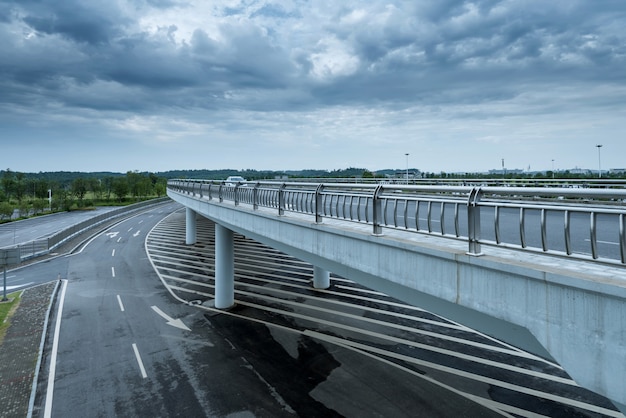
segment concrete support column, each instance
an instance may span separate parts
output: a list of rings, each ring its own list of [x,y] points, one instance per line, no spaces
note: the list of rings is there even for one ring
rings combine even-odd
[[[190,208],[186,208],[186,244],[191,245],[195,244],[197,239],[196,236],[196,212]]]
[[[330,287],[330,272],[320,267],[314,266],[314,288],[319,289],[326,289]]]
[[[234,246],[233,233],[231,230],[216,223],[215,226],[215,307],[218,309],[227,309],[234,305]]]

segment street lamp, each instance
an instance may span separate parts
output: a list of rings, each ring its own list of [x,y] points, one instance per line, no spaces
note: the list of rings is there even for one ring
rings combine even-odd
[[[598,149],[598,168],[599,166],[598,173],[598,177],[601,178],[601,149],[603,145],[601,144],[596,145],[596,146]]]
[[[408,173],[408,159],[409,153],[405,153],[406,159],[406,182],[407,186],[409,182],[408,178],[409,180]]]
[[[556,160],[552,159],[551,162],[552,160],[552,176],[553,180],[555,178],[554,167],[554,161]]]

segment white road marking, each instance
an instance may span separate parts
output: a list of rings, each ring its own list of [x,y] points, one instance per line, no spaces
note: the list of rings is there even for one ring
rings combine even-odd
[[[120,295],[117,295],[117,299],[120,307],[121,312],[124,312],[125,311],[124,306],[121,299]]]
[[[147,378],[147,374],[144,367],[143,363],[136,344],[134,342],[132,345],[140,370],[141,374],[144,379]]]
[[[130,232],[133,228],[134,227],[130,227],[127,232]]]
[[[606,241],[600,240],[595,241],[598,243],[613,245],[618,246],[620,245],[619,242]],[[584,241],[588,242],[592,241],[590,239],[585,239]]]
[[[112,250],[112,255],[110,256],[114,257],[115,255],[115,249]]]
[[[119,237],[117,241],[118,243],[121,242],[122,237]]]
[[[20,285],[8,286],[6,286],[6,290],[9,291],[23,287],[31,285],[34,282],[28,282],[30,283],[25,283]]]
[[[116,231],[114,232],[109,232],[104,235],[107,235],[110,239],[111,237],[111,239],[116,237],[116,236],[120,233]]]
[[[62,280],[63,283],[60,296],[54,335],[50,364],[48,382],[46,393],[45,407],[44,412],[44,418],[50,418],[51,416],[52,403],[53,399],[54,386],[58,348],[62,315],[66,290],[68,282],[67,280]]]
[[[159,315],[164,318],[167,322],[167,324],[184,330],[191,331],[182,321],[181,319],[177,319],[175,320],[166,314],[156,306],[152,306],[151,308]]]
[[[139,236],[139,235],[141,231],[140,230],[136,230],[138,231],[134,233],[133,236],[135,237]]]
[[[112,277],[115,277],[115,268],[113,267],[111,267]]]
[[[385,356],[402,360],[406,362],[424,366],[445,372],[455,376],[461,376],[491,385],[494,385],[514,391],[545,399],[551,400],[568,405],[614,417],[624,416],[620,412],[611,410],[574,399],[566,398],[562,396],[552,394],[487,377],[442,365],[404,355],[352,341],[310,330],[304,330],[303,335],[311,336],[323,340],[347,347],[351,347],[358,350],[375,354],[381,354]]]
[[[499,346],[495,346],[479,343],[464,339],[410,327],[403,327],[396,324],[395,329],[402,329],[408,332],[413,333],[430,336],[435,338],[457,342],[462,344],[469,345],[496,352],[500,352],[520,357],[527,358],[538,361],[544,361],[541,358],[523,351],[495,339]],[[402,318],[424,323],[428,323],[442,328],[457,329],[463,330],[467,328],[457,326],[454,324],[434,321],[396,313],[395,315]],[[214,287],[207,284],[202,284],[195,281],[167,275],[163,277],[176,282],[190,283],[209,288]],[[342,316],[352,317],[360,321],[375,323],[380,324],[385,324],[385,321],[379,321],[369,318],[350,315],[342,312]],[[208,294],[198,291],[194,291],[173,285],[167,284],[170,289],[207,296]],[[335,313],[337,312],[310,305],[307,309]],[[280,303],[291,305],[298,305],[298,303],[290,301],[288,299],[280,299]],[[274,292],[286,294],[290,294],[291,292],[278,289],[273,289]],[[254,296],[266,299],[276,299],[270,296],[261,296],[255,293]],[[349,306],[349,304],[336,301],[330,303],[337,305]],[[360,306],[360,308],[372,312],[377,312],[378,310]],[[552,366],[560,368],[560,366],[549,361],[544,362]],[[252,295],[252,293],[236,290],[237,294],[245,294]],[[248,284],[249,287],[263,289],[262,286]],[[388,305],[399,305],[391,303],[387,302]],[[335,292],[324,291],[324,293],[333,293]],[[361,298],[367,300],[372,300],[368,298]],[[169,271],[178,271],[172,269]],[[271,283],[268,279],[266,282]],[[352,297],[356,298],[353,294]]]
[[[568,385],[578,386],[573,380],[522,368],[495,361],[466,354],[423,344],[401,338],[390,336],[377,332],[324,320],[318,318],[316,322],[340,328],[358,334],[362,334],[367,336],[400,344],[446,355],[475,363],[488,365],[495,368],[503,369]],[[308,316],[284,311],[242,300],[238,300],[237,304],[253,307],[265,311],[277,313],[300,319],[307,320]],[[202,292],[171,286],[171,289],[199,294],[202,294]],[[253,293],[242,291],[236,291],[237,294],[254,295]],[[413,330],[418,334],[426,334],[425,332],[418,330]],[[479,345],[476,343],[466,342],[467,345]],[[287,301],[281,300],[282,303],[291,304]],[[518,353],[507,353],[511,355],[518,355]],[[482,348],[490,349],[493,347],[483,347]],[[351,317],[358,320],[358,316]],[[345,313],[340,316],[348,316]],[[369,319],[368,322],[376,322]],[[436,334],[430,334],[436,338]],[[326,311],[332,313],[332,310]],[[501,348],[499,351],[504,352]],[[397,325],[396,328],[401,329]]]
[[[413,356],[407,357],[399,353],[390,352],[383,348],[370,347],[369,345],[342,339],[313,331],[300,331],[269,322],[218,310],[207,306],[200,306],[196,308],[218,312],[254,322],[261,323],[283,329],[321,339],[378,359],[379,361],[388,362],[385,358],[389,356],[395,358],[428,367],[432,367],[445,373],[457,373],[454,368],[442,365],[431,363],[425,360],[415,359],[411,360]],[[601,413],[605,413],[610,416],[623,416],[612,410],[608,410],[585,402],[567,398],[567,395],[563,396],[545,393],[531,387],[526,388],[518,386],[516,383],[501,381],[497,378],[491,378],[487,376],[479,376],[477,379],[475,374],[468,371],[461,370],[460,375],[466,378],[473,378],[479,382],[487,384],[493,384],[533,396],[548,399]],[[479,397],[473,394],[462,392],[450,387],[449,390],[459,393],[463,396],[493,408],[504,416],[510,416],[509,413],[527,416],[538,417],[541,415],[530,413],[527,411]],[[170,285],[166,280],[180,281],[185,282],[193,282],[193,280],[185,280],[172,276],[164,275],[155,267],[161,281],[165,287],[175,299],[184,301],[174,290],[196,294],[201,294],[208,297],[212,297],[213,295],[196,290],[192,290]],[[260,305],[250,304],[238,299],[237,303],[248,306],[254,306],[260,309],[265,309]],[[557,378],[562,383],[572,385],[576,385],[571,379]],[[378,320],[369,318],[361,320],[377,324],[380,324]],[[475,361],[470,355],[463,354],[464,360]],[[528,373],[536,377],[543,377],[541,373],[534,372]],[[328,312],[328,309],[315,307],[314,309],[324,312]],[[149,261],[154,265],[150,251],[148,251]],[[145,245],[147,249],[153,245],[146,240]],[[410,373],[414,373],[418,377],[423,377],[412,371],[402,368]],[[274,299],[273,295],[264,297],[270,300]],[[399,367],[395,363],[389,362],[391,366]],[[172,265],[179,266],[179,263],[171,262]],[[435,336],[432,332],[427,332],[427,335]],[[391,338],[400,342],[402,338]],[[441,354],[447,354],[447,350],[443,350]],[[516,369],[511,366],[506,366],[511,370]],[[547,361],[545,361],[555,367],[559,367]],[[212,287],[206,283],[202,286]],[[154,227],[148,237],[154,232]],[[287,290],[280,293],[290,293]],[[399,326],[399,330],[406,327]],[[423,329],[417,333],[424,333]],[[288,304],[297,304],[296,301]],[[440,383],[433,381],[434,385]],[[178,271],[175,267],[173,270]],[[163,257],[168,259],[171,257]],[[441,349],[435,350],[439,352]],[[556,380],[552,378],[549,380]],[[274,282],[270,280],[268,282]]]

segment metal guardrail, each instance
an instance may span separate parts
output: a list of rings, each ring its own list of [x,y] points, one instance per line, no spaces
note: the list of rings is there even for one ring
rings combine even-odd
[[[47,254],[69,239],[80,233],[85,231],[106,221],[143,208],[152,205],[169,200],[169,198],[158,198],[126,206],[101,214],[78,223],[47,237],[16,245],[7,246],[6,248],[19,248],[20,254],[20,258],[22,261]]]
[[[249,204],[255,210],[261,207],[276,209],[281,216],[287,211],[315,216],[315,222],[319,223],[326,218],[371,224],[373,235],[381,235],[385,227],[467,241],[469,254],[481,255],[481,244],[622,265],[626,265],[626,188],[532,187],[495,187],[420,185],[282,182],[252,182],[228,184],[222,181],[200,180],[170,180],[167,187],[171,190],[204,199]]]
[[[622,189],[626,187],[626,179],[612,178],[551,178],[499,178],[495,177],[489,178],[456,178],[452,177],[444,178],[429,178],[411,177],[407,178],[403,176],[401,177],[375,178],[363,178],[357,177],[347,178],[298,178],[294,177],[283,181],[294,182],[319,183],[368,184],[413,185],[419,186],[430,185],[434,185],[484,187],[554,187],[559,188],[563,187],[572,188],[609,188]],[[261,181],[279,181],[277,180],[266,179]]]

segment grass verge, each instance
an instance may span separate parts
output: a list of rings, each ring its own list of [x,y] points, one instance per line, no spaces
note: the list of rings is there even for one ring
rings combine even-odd
[[[16,293],[8,294],[7,297],[8,301],[2,302],[0,300],[0,345],[1,345],[7,330],[10,325],[10,321],[11,317],[17,308],[19,304],[22,292],[14,292]],[[0,292],[0,299],[2,298],[2,294]]]

